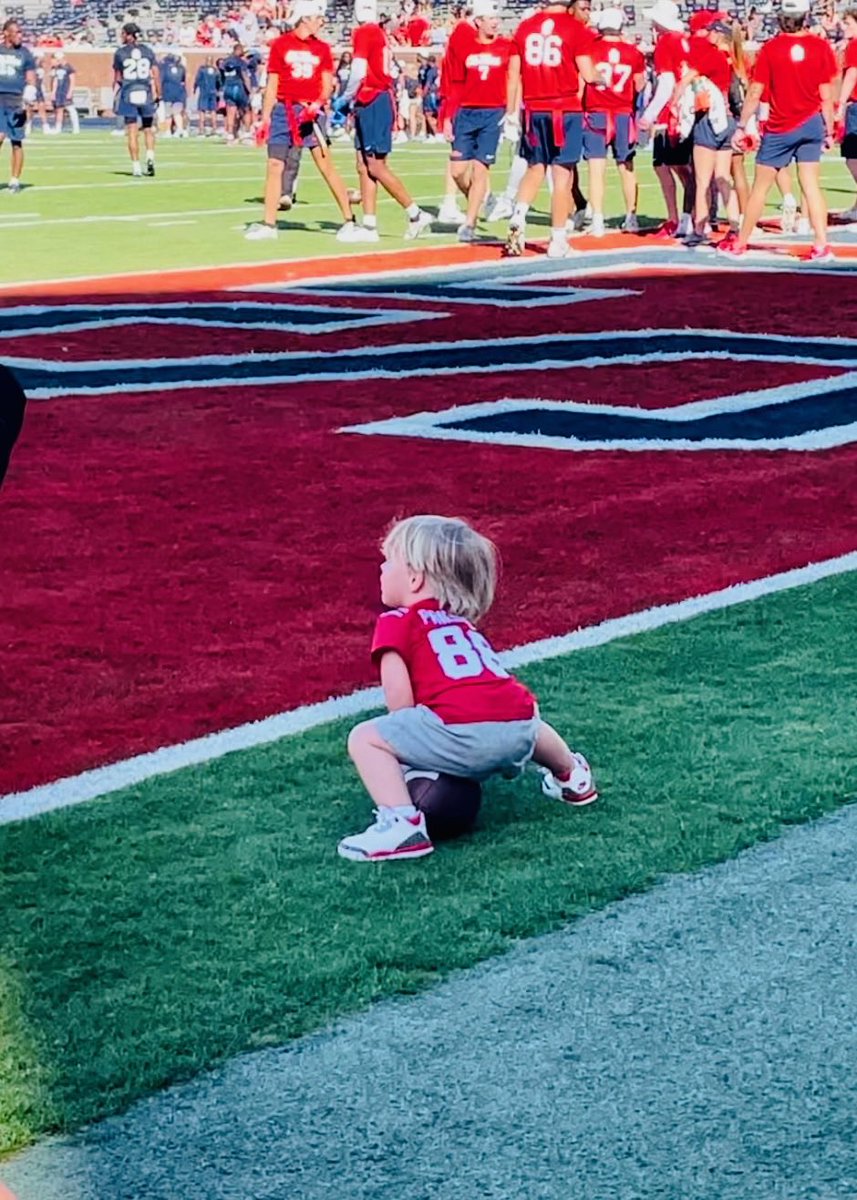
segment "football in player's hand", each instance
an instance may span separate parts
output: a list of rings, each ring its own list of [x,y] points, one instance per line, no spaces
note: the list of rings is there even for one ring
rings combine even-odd
[[[409,770],[404,774],[412,802],[425,815],[427,830],[432,841],[449,840],[472,830],[481,804],[481,787],[478,781],[430,771]]]

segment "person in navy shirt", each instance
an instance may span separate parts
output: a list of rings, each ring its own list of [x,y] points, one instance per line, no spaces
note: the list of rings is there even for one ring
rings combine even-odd
[[[8,188],[10,192],[18,192],[21,187],[21,175],[24,161],[23,144],[26,122],[26,106],[36,102],[36,63],[31,52],[23,46],[20,27],[15,19],[8,19],[3,26],[0,44],[0,147],[8,137],[11,147],[11,172]]]
[[[129,23],[122,28],[122,44],[115,53],[113,62],[114,82],[117,97],[116,112],[125,122],[133,177],[139,177],[143,174],[139,158],[138,132],[142,127],[146,148],[146,174],[155,176],[154,147],[155,137],[153,128],[156,108],[160,98],[160,77],[155,55],[151,48],[137,41],[141,29],[135,24]]]
[[[226,105],[226,137],[228,142],[234,142],[241,128],[249,135],[251,118],[250,109],[250,97],[252,88],[249,69],[242,46],[236,43],[231,54],[221,62],[224,98]]]
[[[51,128],[48,124],[46,110],[46,99],[44,91],[44,84],[46,73],[41,61],[44,51],[36,47],[32,52],[36,64],[35,73],[35,97],[32,103],[26,105],[27,120],[25,130],[28,135],[32,132],[34,115],[38,115],[42,125],[42,132],[47,134],[51,132]]]
[[[80,132],[79,118],[73,99],[75,68],[65,61],[65,57],[63,51],[55,51],[53,55],[53,67],[52,71],[53,89],[53,105],[55,116],[55,131],[58,135],[62,130],[65,111],[68,112],[72,132],[76,134]]]
[[[179,55],[169,54],[163,58],[160,70],[163,103],[165,108],[165,119],[167,123],[167,130],[169,134],[171,120],[175,137],[186,137],[188,133],[185,118],[187,99],[187,75],[185,66]]]
[[[203,65],[198,68],[194,83],[194,90],[197,100],[198,124],[198,132],[200,136],[209,136],[216,133],[217,122],[218,94],[221,83],[220,73],[214,63],[213,56],[207,56]],[[207,119],[210,121],[210,130],[205,129]]]

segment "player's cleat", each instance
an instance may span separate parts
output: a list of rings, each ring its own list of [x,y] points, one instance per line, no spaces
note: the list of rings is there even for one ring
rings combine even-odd
[[[593,214],[591,222],[590,235],[597,238],[602,238],[605,234],[605,222],[603,214]]]
[[[817,264],[835,261],[835,254],[829,245],[820,246],[814,245],[811,249],[807,261],[812,262]]]
[[[503,250],[504,256],[511,257],[517,257],[523,255],[525,247],[525,227],[522,225],[509,223],[506,240]]]
[[[408,220],[407,228],[404,235],[406,239],[411,240],[418,238],[425,232],[431,230],[433,219],[429,213],[421,210],[416,218]]]
[[[588,220],[589,209],[588,205],[575,211],[571,219],[572,229],[575,233],[583,230]]]
[[[588,762],[582,754],[572,753],[573,765],[568,780],[560,780],[549,771],[543,771],[542,790],[544,795],[571,805],[581,807],[591,804],[598,799],[598,793],[593,781],[592,772]]]
[[[730,244],[735,242],[738,237],[738,230],[734,228],[730,228],[717,245],[717,249],[725,249]]]
[[[653,237],[661,239],[675,239],[678,233],[678,221],[667,220],[653,233]]]
[[[283,195],[280,200],[278,206],[279,211],[287,212],[291,210],[294,204],[294,198],[290,195]]]
[[[850,222],[857,222],[857,206],[840,212],[836,214],[839,221]]]
[[[547,248],[547,257],[553,259],[564,259],[571,256],[571,251],[565,233],[560,237],[552,237]]]
[[[454,198],[446,197],[440,205],[436,218],[439,224],[459,226],[462,223],[464,216],[457,206]]]
[[[679,238],[684,238],[693,232],[693,222],[690,213],[683,213],[680,218],[678,228],[676,235]]]
[[[625,216],[622,227],[623,232],[635,233],[635,234],[639,232],[639,224],[637,216],[635,213],[630,213]]]
[[[781,231],[785,234],[793,234],[795,230],[797,219],[797,201],[793,195],[788,195],[783,198],[781,209]]]
[[[11,193],[15,194],[21,191],[21,181],[17,178],[10,178],[7,189]]]
[[[376,821],[361,834],[352,835],[341,840],[337,848],[340,856],[355,861],[388,861],[396,859],[419,858],[432,853],[434,847],[428,836],[424,814],[420,812],[414,817],[399,817],[394,809],[381,808],[376,811]]]
[[[495,197],[491,206],[486,209],[485,220],[491,222],[502,220],[507,220],[512,216],[514,209],[514,203],[504,195]]]
[[[142,178],[143,174],[142,168],[140,162],[134,162],[132,165],[132,176],[136,178]]]
[[[706,233],[700,233],[693,230],[688,234],[684,240],[684,247],[693,249],[705,246],[710,246],[711,242]]]
[[[146,165],[146,175],[149,177],[154,177],[156,172],[155,171],[155,164],[153,159],[148,159]]]
[[[262,222],[251,224],[244,234],[246,240],[254,241],[269,240],[275,240],[278,236],[278,232],[276,227]]]
[[[811,236],[812,230],[810,222],[808,218],[802,217],[798,219],[795,231],[796,235],[802,237],[806,237]]]
[[[336,233],[336,240],[341,243],[355,243],[377,242],[379,238],[377,229],[369,229],[358,224],[354,221],[348,221],[343,224]]]
[[[471,226],[465,223],[460,226],[457,232],[457,239],[459,243],[475,243],[478,239],[475,229]]]

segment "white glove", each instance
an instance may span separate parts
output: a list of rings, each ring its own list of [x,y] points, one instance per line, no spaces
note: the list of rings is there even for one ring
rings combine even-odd
[[[514,114],[506,114],[503,119],[502,124],[502,138],[512,143],[517,143],[521,135],[521,125],[519,117]]]
[[[26,84],[23,90],[23,102],[28,105],[31,105],[35,103],[37,99],[37,90],[35,85],[31,84]]]

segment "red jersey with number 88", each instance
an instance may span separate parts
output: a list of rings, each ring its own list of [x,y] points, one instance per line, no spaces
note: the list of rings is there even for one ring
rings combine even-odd
[[[549,12],[541,11],[522,21],[514,35],[514,51],[521,59],[521,81],[524,106],[528,111],[550,111],[581,112],[580,79],[576,61],[578,56],[591,54],[595,33],[566,11]]]
[[[637,47],[621,41],[599,37],[592,47],[591,54],[594,66],[606,81],[605,88],[596,88],[587,84],[584,94],[584,110],[592,112],[610,112],[629,115],[633,114],[636,94],[633,78],[645,70],[645,59]]]
[[[373,662],[379,665],[385,651],[396,651],[407,665],[414,695],[414,704],[427,706],[446,724],[466,724],[489,721],[528,720],[534,716],[536,707],[533,695],[503,668],[496,653],[487,640],[468,619],[442,610],[436,600],[426,599],[409,607],[395,609],[381,615],[376,624],[371,650]]]

